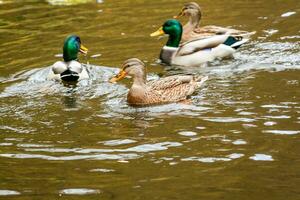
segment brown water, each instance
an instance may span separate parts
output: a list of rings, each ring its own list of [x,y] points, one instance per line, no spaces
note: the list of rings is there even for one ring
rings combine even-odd
[[[257,32],[252,41],[237,52],[234,59],[215,62],[205,69],[165,67],[157,64],[157,55],[165,40],[159,41],[148,36],[166,20],[177,13],[185,1],[166,0],[154,1],[105,1],[101,3],[87,0],[85,4],[67,5],[53,5],[47,2],[35,0],[22,1],[2,0],[0,4],[0,144],[0,199],[150,199],[273,199],[300,199],[300,61],[300,0],[274,0],[232,1],[226,0],[200,1],[204,12],[203,24],[213,24],[233,27]],[[175,73],[198,73],[210,75],[210,79],[202,89],[192,97],[193,105],[173,104],[143,108],[132,108],[127,105],[125,100],[129,79],[115,86],[106,82],[117,69],[99,66],[118,67],[126,58],[137,57],[147,62],[150,79]],[[90,49],[89,57],[80,59],[85,63],[89,61],[93,79],[80,82],[77,87],[66,87],[60,84],[45,80],[50,65],[61,58],[56,57],[61,51],[62,42],[67,35],[73,33],[80,35],[84,45]]]

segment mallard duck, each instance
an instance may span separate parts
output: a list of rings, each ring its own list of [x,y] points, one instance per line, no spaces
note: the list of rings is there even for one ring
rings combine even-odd
[[[216,35],[221,35],[226,34],[234,36],[238,36],[249,37],[254,34],[256,33],[254,32],[249,32],[235,29],[217,26],[212,25],[200,27],[200,22],[202,15],[201,9],[199,5],[195,2],[185,3],[180,13],[176,16],[174,16],[174,18],[178,18],[182,16],[187,16],[189,17],[189,21],[183,26],[183,35],[181,41],[184,42],[194,39],[197,39],[210,37]]]
[[[66,81],[76,81],[89,78],[89,75],[87,69],[79,62],[78,61],[78,54],[79,52],[85,54],[87,54],[88,49],[81,44],[81,40],[78,36],[74,35],[71,35],[66,38],[64,42],[63,51],[63,57],[64,61],[58,61],[53,64],[47,79],[61,80]]]
[[[146,68],[143,62],[136,58],[132,58],[127,60],[123,63],[121,71],[114,77],[110,79],[110,83],[114,83],[122,79],[128,75],[133,77],[133,83],[128,93],[127,98],[127,102],[131,105],[142,105],[159,104],[175,102],[184,101],[192,94],[207,80],[207,77],[203,77],[188,75],[177,75],[171,76],[148,82],[146,80]]]
[[[160,58],[162,62],[169,65],[192,66],[201,66],[205,63],[213,60],[217,58],[222,58],[231,56],[241,45],[248,41],[248,39],[241,37],[235,37],[228,35],[223,35],[213,36],[206,39],[197,39],[181,44],[180,43],[181,38],[182,34],[182,26],[179,21],[175,19],[172,19],[165,22],[162,27],[155,32],[150,35],[152,37],[166,34],[170,36],[165,46],[161,49]]]

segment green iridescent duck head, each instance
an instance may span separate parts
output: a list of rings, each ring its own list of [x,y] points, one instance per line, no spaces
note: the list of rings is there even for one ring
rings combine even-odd
[[[162,27],[161,27],[155,32],[150,35],[151,37],[158,36],[166,34],[169,35],[169,38],[167,42],[166,46],[173,47],[178,47],[181,39],[183,30],[182,27],[181,23],[177,20],[175,19],[170,19],[165,22]]]
[[[81,44],[81,42],[80,37],[79,37],[75,35],[70,35],[72,36],[69,36],[65,39],[63,49],[63,58],[65,62],[68,62],[73,60],[77,60],[79,52],[85,54],[87,54],[88,49]]]

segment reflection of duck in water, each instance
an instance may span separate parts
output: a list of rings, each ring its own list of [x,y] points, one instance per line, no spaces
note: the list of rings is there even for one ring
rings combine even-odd
[[[77,61],[79,52],[85,54],[87,53],[88,49],[83,46],[79,37],[75,35],[70,35],[72,36],[68,36],[64,42],[63,51],[63,57],[64,61],[58,61],[54,63],[48,77],[50,79],[68,81],[66,82],[72,81],[76,81],[89,78],[89,75],[87,69],[82,64]]]
[[[127,98],[128,103],[132,105],[143,105],[158,104],[175,102],[184,101],[198,89],[202,86],[203,82],[207,81],[207,77],[196,76],[188,75],[176,75],[163,78],[154,81],[146,82],[146,72],[145,66],[143,62],[136,58],[132,58],[125,61],[122,66],[122,70],[114,77],[109,81],[115,83],[128,75],[133,77],[133,83],[128,93]]]

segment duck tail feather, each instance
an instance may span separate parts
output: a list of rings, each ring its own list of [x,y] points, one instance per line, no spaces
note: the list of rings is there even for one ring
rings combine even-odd
[[[249,41],[249,39],[245,38],[244,38],[241,36],[229,36],[223,44],[231,47],[235,49],[239,48],[240,46]]]
[[[231,48],[237,49],[241,46],[249,41],[249,39],[243,39],[239,41],[238,41],[230,46],[233,47]]]

